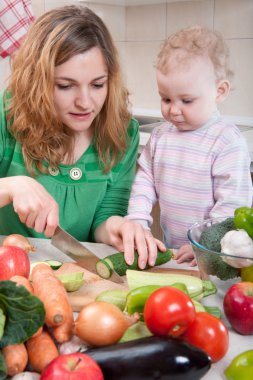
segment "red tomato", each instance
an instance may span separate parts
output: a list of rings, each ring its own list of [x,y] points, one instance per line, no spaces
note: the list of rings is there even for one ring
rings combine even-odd
[[[172,336],[178,336],[183,333],[194,320],[196,315],[195,308],[189,296],[182,291],[176,288],[166,286],[154,291],[148,299],[144,308],[144,320],[149,329],[154,335],[165,336],[169,335]]]
[[[218,318],[206,312],[198,312],[194,321],[187,330],[182,336],[182,339],[206,352],[210,357],[213,362],[216,362],[222,358],[226,353],[228,349],[229,343],[229,335],[228,330],[224,323]]]

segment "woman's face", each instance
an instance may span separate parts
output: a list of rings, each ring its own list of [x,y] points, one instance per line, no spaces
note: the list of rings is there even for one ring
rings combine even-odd
[[[55,79],[54,102],[57,113],[61,121],[69,128],[77,134],[86,134],[96,116],[99,114],[104,104],[108,91],[108,70],[103,56],[99,48],[95,47],[82,54],[77,54],[64,63],[55,67]]]

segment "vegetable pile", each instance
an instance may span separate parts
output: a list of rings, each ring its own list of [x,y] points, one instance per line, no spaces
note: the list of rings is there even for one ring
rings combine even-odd
[[[186,372],[197,380],[210,369],[211,361],[208,352],[181,339],[183,333],[195,319],[197,311],[207,312],[200,300],[205,296],[216,292],[216,287],[209,281],[203,281],[192,276],[182,275],[153,274],[125,268],[129,290],[115,290],[103,292],[95,301],[83,307],[75,320],[67,295],[66,284],[72,286],[72,280],[83,283],[83,278],[72,274],[68,277],[58,276],[50,265],[58,266],[62,263],[40,262],[28,267],[28,272],[22,273],[16,260],[14,275],[7,273],[8,280],[0,281],[0,380],[28,370],[41,375],[43,379],[50,378],[56,369],[63,368],[69,372],[76,371],[80,376],[85,367],[86,374],[81,378],[89,380],[101,378],[101,380],[119,378],[113,357],[128,363],[128,370],[120,378],[140,378],[152,379],[159,373],[161,379],[184,378]],[[176,292],[179,306],[180,302],[185,305],[181,312],[176,312],[173,321],[174,325],[164,335],[155,330],[147,320],[145,306],[155,292],[165,290],[170,292],[171,297]],[[27,255],[27,241],[21,239],[22,247],[7,246],[3,249],[19,255]],[[84,356],[78,357],[80,349],[87,350],[86,353],[91,362]],[[131,365],[131,361],[137,360],[137,355],[140,366]],[[152,361],[159,353],[160,361]],[[189,319],[185,318],[190,304]],[[177,359],[184,357],[184,364]],[[151,372],[147,362],[150,358]],[[13,237],[7,239],[13,244]],[[66,345],[71,352],[66,353]],[[141,346],[143,350],[136,350]],[[106,367],[110,367],[109,373]],[[179,328],[181,322],[183,327]],[[95,353],[98,357],[94,358]]]
[[[29,273],[22,274],[18,271],[10,274],[0,284],[0,380],[28,370],[39,374],[43,380],[53,379],[56,373],[67,379],[74,375],[85,380],[120,380],[138,379],[152,380],[158,378],[162,380],[183,379],[198,380],[207,372],[212,364],[222,359],[227,352],[229,343],[229,334],[226,326],[220,318],[221,312],[216,306],[208,307],[202,304],[203,298],[215,293],[217,289],[212,282],[193,276],[178,274],[153,273],[139,270],[137,264],[130,268],[123,262],[123,253],[116,253],[99,262],[98,269],[105,277],[109,277],[112,269],[126,276],[128,290],[107,290],[98,295],[95,301],[83,307],[75,319],[67,295],[67,290],[74,291],[84,283],[83,274],[59,275],[53,270],[61,266],[60,262],[40,262],[29,267]],[[202,233],[201,244],[212,250],[223,251],[222,244],[229,238],[228,231],[237,231],[236,217],[228,219]],[[218,273],[224,279],[240,275],[241,268],[232,267],[231,263],[220,260],[212,263],[215,276]],[[26,255],[29,244],[23,240],[24,246],[3,246],[4,250]],[[172,257],[172,252],[168,250],[163,260],[169,261]],[[159,257],[157,265],[161,264]],[[29,251],[35,250],[30,246]]]
[[[245,207],[242,207],[235,210],[233,219],[232,217],[228,218],[220,223],[213,224],[204,231],[202,233],[200,237],[199,242],[202,246],[211,251],[224,253],[230,256],[212,254],[201,255],[202,266],[204,267],[207,274],[217,276],[219,279],[224,280],[232,279],[241,275],[241,268],[253,265],[253,209]]]

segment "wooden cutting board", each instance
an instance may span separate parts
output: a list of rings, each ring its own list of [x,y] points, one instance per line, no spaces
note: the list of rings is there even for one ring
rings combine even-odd
[[[80,272],[84,273],[85,284],[76,291],[74,292],[68,292],[69,299],[72,309],[76,312],[80,311],[82,307],[94,301],[97,296],[102,292],[106,290],[121,289],[126,290],[128,289],[125,277],[124,279],[124,283],[121,285],[108,280],[101,279],[98,275],[92,273],[74,263],[65,263],[55,272],[59,274],[62,273]],[[196,270],[165,268],[156,268],[149,270],[153,272],[164,273],[170,273],[185,274],[200,277],[200,272]]]

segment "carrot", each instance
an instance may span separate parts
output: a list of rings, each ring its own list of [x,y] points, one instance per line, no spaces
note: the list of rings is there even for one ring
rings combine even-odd
[[[23,276],[17,275],[15,275],[11,277],[10,280],[17,283],[18,286],[23,285],[29,292],[33,294],[33,288],[30,281],[25,277]]]
[[[48,364],[54,359],[59,356],[58,350],[52,338],[47,331],[43,331],[40,335],[30,338],[26,341],[26,346],[28,353],[28,359],[34,371],[41,373]]]
[[[24,371],[28,363],[28,355],[27,350],[24,344],[25,343],[17,343],[19,344],[8,345],[2,348],[2,354],[3,354],[7,369],[7,372],[9,376],[13,376]]]
[[[25,277],[19,275],[15,275],[10,278],[11,281],[16,282],[16,283],[18,286],[22,285],[32,294],[34,294],[33,288],[31,282]],[[33,336],[35,336],[41,333],[43,329],[43,326],[40,326]]]
[[[31,276],[32,280],[32,284],[34,289],[34,293],[44,304],[45,309],[46,313],[45,322],[48,326],[53,327],[63,324],[69,317],[69,315],[72,311],[66,291],[60,280],[57,278],[50,266],[42,263],[37,265],[33,268]]]
[[[63,343],[69,341],[73,337],[74,329],[74,320],[72,310],[70,306],[70,311],[68,314],[66,319],[63,324],[60,325],[52,328],[51,332],[53,336],[58,343]]]
[[[36,332],[31,336],[34,337],[35,337],[39,335],[43,332],[43,326],[40,326]]]

